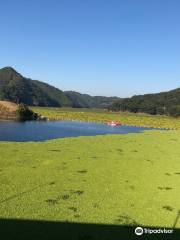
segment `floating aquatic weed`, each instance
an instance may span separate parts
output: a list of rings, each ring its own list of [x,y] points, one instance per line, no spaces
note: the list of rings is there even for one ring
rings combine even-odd
[[[79,170],[76,172],[80,173],[84,174],[82,173],[87,173],[87,170]]]
[[[49,205],[53,205],[58,204],[58,200],[56,199],[47,199],[46,201]]]
[[[69,207],[67,208],[73,211],[73,212],[77,212],[78,209],[74,207]]]
[[[135,186],[131,185],[130,186],[130,187],[133,191],[135,188]]]
[[[45,108],[33,107],[34,111],[40,114],[48,117],[48,119],[53,120],[75,120],[93,122],[98,122],[105,123],[108,121],[119,121],[121,118],[121,123],[124,125],[134,126],[147,127],[152,127],[160,129],[180,129],[180,123],[178,118],[173,118],[166,116],[154,116],[146,114],[142,116],[143,115],[140,116],[136,113],[128,113],[128,114],[124,112],[118,113],[120,112],[115,112],[111,113],[107,111],[101,112],[98,111],[100,110],[96,110],[84,111],[82,114],[79,109],[74,109],[76,110],[70,108],[68,109],[62,109],[60,112],[59,109],[53,108]]]
[[[53,149],[55,150],[51,150],[49,151],[56,152],[61,152],[61,150],[59,150]]]
[[[55,181],[53,181],[48,184],[50,185],[54,185],[55,183]]]
[[[71,191],[73,194],[81,195],[85,192],[81,190],[76,190],[74,191],[75,190]]]
[[[99,208],[99,204],[96,203],[94,204],[93,205],[94,208]]]
[[[153,163],[153,161],[148,159],[145,159],[145,161],[150,162],[152,165]]]
[[[170,187],[158,187],[158,189],[163,190],[172,190],[172,188]]]
[[[173,211],[173,208],[171,206],[165,205],[167,206],[163,206],[163,209],[170,211]]]
[[[172,174],[168,173],[165,173],[165,175],[170,176]]]
[[[115,222],[118,223],[125,225],[138,225],[138,224],[135,220],[130,217],[126,215],[119,215],[117,219],[116,218]]]
[[[70,195],[66,194],[64,195],[63,196],[62,194],[61,199],[66,200],[68,200],[70,197]]]

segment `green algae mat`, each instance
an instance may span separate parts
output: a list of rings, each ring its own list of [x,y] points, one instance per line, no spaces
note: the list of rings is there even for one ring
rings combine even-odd
[[[54,221],[77,223],[106,224],[135,226],[173,227],[180,228],[180,220],[178,217],[178,212],[180,208],[180,204],[179,200],[180,192],[180,131],[145,131],[145,133],[121,135],[111,135],[91,137],[87,137],[67,138],[35,143],[34,142],[18,143],[0,142],[0,219],[20,219]]]
[[[43,107],[31,107],[34,112],[36,112],[41,115],[45,116],[50,120],[74,120],[88,122],[105,123],[109,121],[120,121],[122,125],[135,126],[147,127],[151,128],[180,130],[180,118],[171,117],[163,115],[152,115],[141,113],[119,112],[109,112],[108,110],[104,109],[95,109],[73,108],[63,108]]]

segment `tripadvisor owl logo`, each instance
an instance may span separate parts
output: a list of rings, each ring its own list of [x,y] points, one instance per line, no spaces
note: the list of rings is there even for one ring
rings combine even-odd
[[[136,227],[135,229],[135,233],[136,235],[149,234],[171,234],[173,233],[173,229],[169,229],[165,228],[161,229],[163,228],[157,228],[153,229],[149,228]]]
[[[139,227],[138,226],[135,230],[135,234],[138,235],[142,235],[143,233],[143,228]]]

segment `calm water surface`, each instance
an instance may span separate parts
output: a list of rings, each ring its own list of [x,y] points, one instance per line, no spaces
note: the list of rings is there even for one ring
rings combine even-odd
[[[86,136],[90,136],[110,134],[120,134],[135,133],[139,133],[148,129],[146,128],[135,127],[129,126],[122,126],[114,127],[108,126],[104,124],[89,123],[72,121],[57,121],[39,122],[34,121],[32,122],[0,122],[0,141],[15,141],[19,142],[34,141],[42,141],[51,139],[69,137]]]

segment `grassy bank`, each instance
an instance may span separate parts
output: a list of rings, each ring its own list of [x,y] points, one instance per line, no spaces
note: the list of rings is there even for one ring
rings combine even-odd
[[[175,221],[178,212],[180,208],[179,203],[180,187],[180,167],[179,163],[180,149],[180,135],[179,131],[150,131],[140,134],[116,135],[89,137],[68,138],[36,143],[16,143],[0,142],[0,181],[1,185],[0,206],[0,218],[7,218],[52,220],[88,223],[102,223],[124,225],[136,225],[163,226],[172,227]],[[176,227],[180,227],[180,220],[176,222]]]
[[[109,112],[106,110],[88,109],[84,109],[62,108],[49,108],[33,107],[32,109],[36,112],[47,117],[51,120],[77,120],[81,121],[98,122],[104,123],[112,120],[119,121],[123,124],[125,125],[138,126],[148,127],[159,128],[176,129],[180,129],[180,119],[178,118],[174,118],[166,116],[162,116],[158,115],[156,116],[145,114],[138,114],[122,112],[121,113],[113,112]]]

